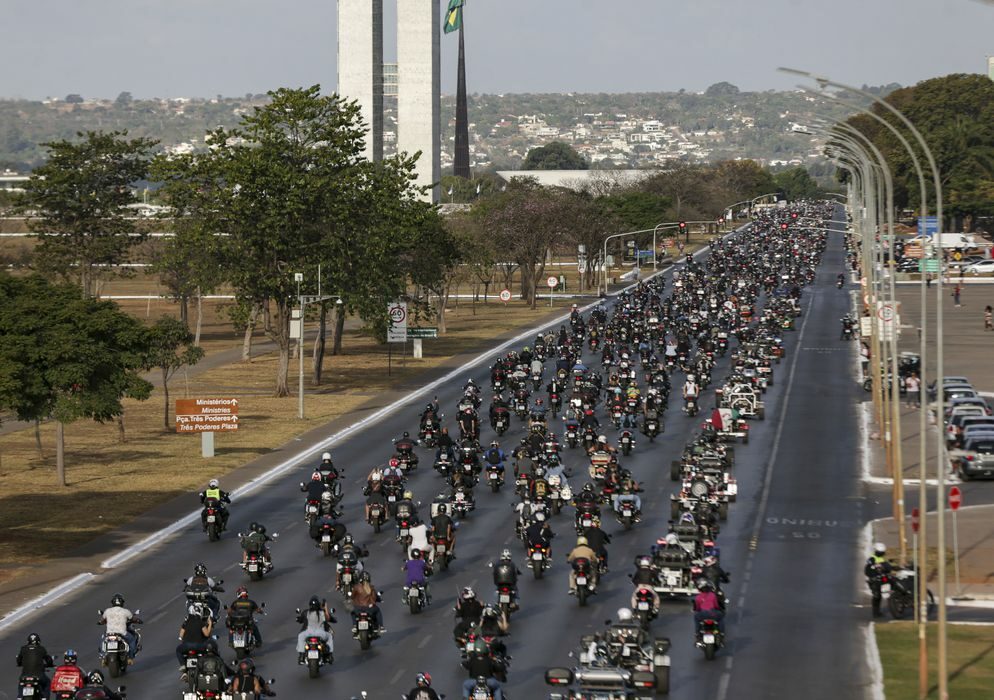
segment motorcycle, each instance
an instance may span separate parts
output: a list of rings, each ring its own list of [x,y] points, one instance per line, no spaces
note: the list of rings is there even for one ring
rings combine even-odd
[[[184,593],[187,599],[188,607],[196,603],[204,605],[209,610],[212,621],[216,624],[219,618],[221,603],[214,593],[224,592],[223,584],[223,580],[217,579],[213,588],[205,586],[190,587],[184,582]]]
[[[305,649],[304,654],[309,676],[311,678],[318,678],[320,673],[321,666],[333,664],[333,656],[322,639],[315,636],[310,636],[305,638]],[[297,615],[301,614],[298,608]]]
[[[338,576],[337,590],[343,594],[346,598],[351,598],[353,586],[358,576],[359,564],[358,559],[353,552],[346,551],[339,559],[336,565]]]
[[[249,656],[257,645],[257,641],[254,635],[251,615],[242,615],[229,618],[229,645],[234,649],[237,661]],[[264,603],[259,607],[264,609]]]
[[[624,456],[628,456],[631,452],[635,445],[633,434],[630,429],[626,429],[621,432],[619,440],[620,448]]]
[[[660,431],[660,424],[657,418],[646,418],[643,424],[643,434],[650,439],[652,443]]]
[[[533,544],[529,546],[528,565],[532,570],[535,579],[540,579],[543,577],[545,570],[551,567],[549,548],[539,544]]]
[[[685,400],[684,411],[688,416],[693,417],[697,415],[699,411],[698,400],[694,397],[689,397]]]
[[[307,499],[305,506],[305,521],[310,527],[318,517],[320,509],[320,500],[314,499]]]
[[[494,429],[498,436],[502,436],[507,431],[509,424],[508,414],[507,410],[499,410],[495,412]]]
[[[475,509],[475,504],[472,499],[472,492],[468,490],[465,487],[461,486],[456,489],[451,502],[451,508],[453,516],[458,519],[464,519],[471,511]]]
[[[700,622],[696,636],[695,646],[703,651],[704,655],[707,660],[713,660],[718,650],[723,647],[724,641],[724,636],[719,630],[718,621],[711,619],[705,619]]]
[[[419,583],[403,587],[403,602],[409,607],[411,614],[418,614],[427,606],[428,602],[427,592],[424,585]]]
[[[379,533],[383,524],[386,520],[386,515],[384,507],[378,503],[370,504],[369,511],[369,515],[367,520],[368,524],[372,525],[374,532]],[[323,532],[322,535],[322,550],[324,550],[323,539]]]
[[[643,630],[648,631],[651,622],[656,616],[654,609],[654,602],[651,589],[644,586],[640,586],[635,593],[636,603],[633,613],[638,620]]]
[[[573,569],[575,573],[576,595],[580,607],[586,607],[588,597],[594,593],[593,582],[593,575],[591,569],[591,563],[588,559],[578,558],[572,562]]]
[[[246,555],[246,560],[241,566],[248,574],[252,581],[258,581],[262,579],[266,573],[272,569],[272,565],[264,560],[262,554],[253,552]]]
[[[368,650],[373,640],[377,639],[380,634],[378,627],[375,624],[371,612],[364,608],[354,612],[354,620],[352,633],[354,638],[359,641],[360,647],[363,651]]]
[[[514,603],[516,595],[516,591],[514,587],[508,584],[499,584],[497,592],[497,604],[498,608],[509,621],[512,611],[517,608]]]
[[[203,520],[206,524],[209,541],[213,542],[219,540],[221,534],[224,530],[224,523],[222,507],[218,499],[208,498],[205,502],[203,510]]]
[[[570,419],[565,422],[565,435],[567,444],[571,448],[576,448],[579,442],[579,423],[574,419]]]
[[[99,657],[101,665],[106,666],[111,677],[116,678],[126,673],[129,665],[130,648],[127,640],[124,635],[109,633],[102,634]],[[140,646],[141,637],[139,629],[133,629],[136,640],[136,645]],[[139,617],[140,611],[136,609],[132,623],[141,624]],[[103,617],[103,611],[98,611],[98,616]]]
[[[468,696],[469,700],[493,700],[494,696],[487,684],[487,679],[483,677],[475,679],[475,685]]]
[[[487,479],[493,493],[498,493],[504,482],[503,473],[499,466],[500,465],[488,464],[487,469]]]
[[[635,507],[635,503],[631,500],[619,500],[618,506],[615,510],[616,518],[626,531],[631,529],[634,524],[640,521],[640,512]]]
[[[549,406],[552,417],[555,418],[560,411],[562,407],[562,399],[560,395],[556,393],[549,394]]]
[[[412,524],[410,520],[406,518],[401,518],[397,520],[397,535],[396,540],[401,546],[401,550],[406,554],[411,543],[412,539],[410,532]]]
[[[435,551],[434,562],[438,567],[439,571],[447,570],[453,553],[449,550],[449,542],[446,538],[438,536],[434,536],[432,540],[432,545]]]
[[[434,468],[442,477],[447,477],[452,468],[452,461],[450,455],[446,452],[441,452],[434,463]]]

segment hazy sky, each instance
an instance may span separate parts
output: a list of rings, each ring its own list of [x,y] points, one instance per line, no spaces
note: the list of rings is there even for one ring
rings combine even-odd
[[[793,87],[797,81],[774,71],[784,64],[820,72],[843,82],[862,84],[908,83],[953,72],[985,72],[986,55],[994,53],[994,6],[962,0],[467,0],[467,51],[469,92],[609,92],[702,89],[723,79],[749,90]],[[336,0],[0,0],[0,44],[3,48],[0,97],[38,98],[78,93],[88,97],[111,97],[126,89],[137,97],[226,96],[320,83],[330,92],[336,82]],[[443,91],[454,92],[456,39],[443,36]],[[387,60],[394,55],[391,5],[408,0],[387,0]]]

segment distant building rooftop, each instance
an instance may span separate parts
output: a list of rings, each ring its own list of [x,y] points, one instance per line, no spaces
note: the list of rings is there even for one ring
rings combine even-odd
[[[507,183],[516,178],[535,178],[542,186],[553,187],[564,187],[576,190],[580,190],[594,183],[609,183],[615,185],[631,184],[659,173],[659,169],[611,170],[587,169],[589,170],[530,170],[498,171],[497,175]]]

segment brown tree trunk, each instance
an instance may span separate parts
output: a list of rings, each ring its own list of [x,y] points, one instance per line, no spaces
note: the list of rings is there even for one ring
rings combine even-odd
[[[64,424],[60,421],[56,421],[56,458],[57,480],[59,485],[64,487],[67,486],[65,467],[65,451]]]
[[[122,444],[126,442],[126,435],[124,419],[124,414],[122,410],[122,413],[116,417],[116,421],[118,428],[118,441]]]
[[[436,316],[436,321],[439,334],[445,334],[447,330],[445,312],[449,295],[449,288],[446,284],[438,298],[438,306]]]
[[[164,399],[164,427],[167,432],[170,428],[169,421],[170,412],[169,414],[169,402],[168,379],[168,374],[166,369],[162,367],[162,383]]]
[[[290,395],[288,384],[288,376],[290,357],[290,339],[289,334],[290,302],[286,300],[276,300],[276,316],[275,320],[276,326],[273,333],[279,351],[275,391],[275,397],[286,397]]]
[[[312,373],[314,386],[320,385],[322,381],[323,361],[325,353],[327,318],[327,306],[326,302],[321,302],[320,306],[319,321],[319,327],[314,344],[312,360]]]
[[[244,333],[241,360],[246,361],[251,358],[251,352],[254,329],[261,311],[261,305],[257,303],[253,303],[246,326]]]
[[[343,305],[336,304],[335,313],[335,320],[333,332],[333,338],[331,354],[334,356],[342,354],[342,345],[344,332],[345,316],[345,311]]]
[[[40,419],[35,419],[34,424],[34,431],[35,437],[36,447],[40,455],[43,452],[40,429]]]
[[[179,297],[179,319],[186,329],[189,327],[189,323],[188,319],[189,313],[189,299],[185,294]]]
[[[196,320],[194,345],[199,347],[201,335],[203,315],[203,310],[202,306],[203,296],[200,288],[198,285],[196,293]]]

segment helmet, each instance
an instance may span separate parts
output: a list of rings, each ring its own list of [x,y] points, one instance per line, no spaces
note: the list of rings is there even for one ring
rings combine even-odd
[[[694,382],[695,380],[695,376],[692,374],[688,374],[687,377],[687,382]]]
[[[470,600],[475,598],[476,594],[472,588],[467,586],[463,588],[461,594],[461,598],[465,600]]]
[[[87,680],[88,684],[99,685],[104,685],[104,678],[103,674],[99,671],[94,670],[88,675]]]
[[[257,532],[264,535],[266,532],[266,528],[263,524],[258,524],[257,528]]]
[[[240,586],[236,591],[236,599],[248,599],[248,592],[246,587]]]
[[[322,501],[331,501],[332,497],[332,495],[330,491],[326,491],[322,493],[321,498]]]
[[[579,536],[577,539],[576,544],[578,546],[585,546],[589,543],[588,542],[587,538],[583,536]]]
[[[427,688],[431,686],[431,675],[425,672],[417,673],[416,680],[416,686],[420,688]]]
[[[67,649],[64,654],[64,663],[69,664],[75,665],[77,662],[77,652],[72,649]]]
[[[398,467],[400,463],[398,459],[396,458],[391,458],[389,461],[389,466],[393,468],[397,468]]]
[[[883,555],[886,551],[886,547],[884,543],[876,542],[873,547],[874,553],[878,555]]]
[[[412,559],[421,559],[422,553],[420,549],[418,548],[413,548],[410,553]]]
[[[317,596],[312,596],[309,601],[308,606],[310,610],[315,611],[319,610],[321,607],[321,602]]]
[[[408,431],[404,431],[402,436],[405,440],[406,439],[410,437],[410,435]]]
[[[189,605],[187,610],[188,614],[194,616],[204,618],[208,614],[203,604],[198,602],[194,602]]]
[[[27,645],[36,645],[41,643],[40,636],[35,633],[30,633],[27,639]]]
[[[510,560],[512,556],[510,550],[506,548],[502,550],[501,556],[501,560]]]
[[[259,526],[257,522],[253,521],[254,522],[251,522],[249,527],[251,532],[257,532]]]
[[[448,510],[446,504],[442,503],[437,506],[436,514],[440,515],[446,515]]]
[[[583,485],[582,491],[586,493],[592,493],[594,489],[592,483],[588,482]]]
[[[666,535],[665,541],[667,545],[675,545],[679,544],[679,540],[678,536],[674,533],[670,533]]]
[[[252,674],[255,670],[255,665],[253,661],[249,658],[245,658],[240,662],[239,666],[239,670],[244,674]]]
[[[473,379],[471,377],[469,380],[468,378],[467,385],[470,386],[475,386],[475,383]]]
[[[330,452],[324,452],[321,457],[322,461],[329,461],[329,463],[332,459],[331,454]]]
[[[319,471],[314,471],[311,476],[311,480],[314,481],[321,481],[322,477]]]
[[[346,545],[354,545],[354,539],[351,534],[347,534],[343,537],[342,542],[343,546]]]
[[[607,444],[607,437],[604,435],[602,435],[597,438],[597,442],[600,444]]]
[[[498,441],[495,440],[491,442],[490,447],[495,448],[499,448],[499,444]]]
[[[194,572],[195,576],[207,576],[207,569],[206,565],[202,563],[195,564]],[[252,528],[253,532],[257,526],[254,522]]]
[[[219,486],[219,481],[216,479],[211,479],[208,484],[209,488],[213,489],[217,489]]]
[[[403,492],[403,499],[408,500],[412,500],[413,498],[413,494],[411,491],[407,490]]]
[[[112,596],[111,603],[111,607],[117,607],[122,606],[126,603],[122,594],[116,593]]]
[[[558,474],[551,474],[547,480],[550,486],[557,487],[561,485],[561,480]]]
[[[638,567],[642,568],[651,567],[652,563],[651,557],[643,555],[637,558],[636,562]]]
[[[703,566],[714,566],[717,562],[717,558],[713,554],[709,554],[703,558]]]
[[[370,480],[376,482],[380,481],[382,477],[382,473],[379,469],[375,469],[370,476]]]
[[[369,583],[371,579],[369,572],[364,570],[359,575],[359,581]]]
[[[698,590],[704,592],[713,590],[713,586],[711,582],[707,579],[702,579],[697,582],[697,586]]]
[[[619,622],[626,622],[632,620],[632,611],[628,608],[619,608],[616,614]]]

